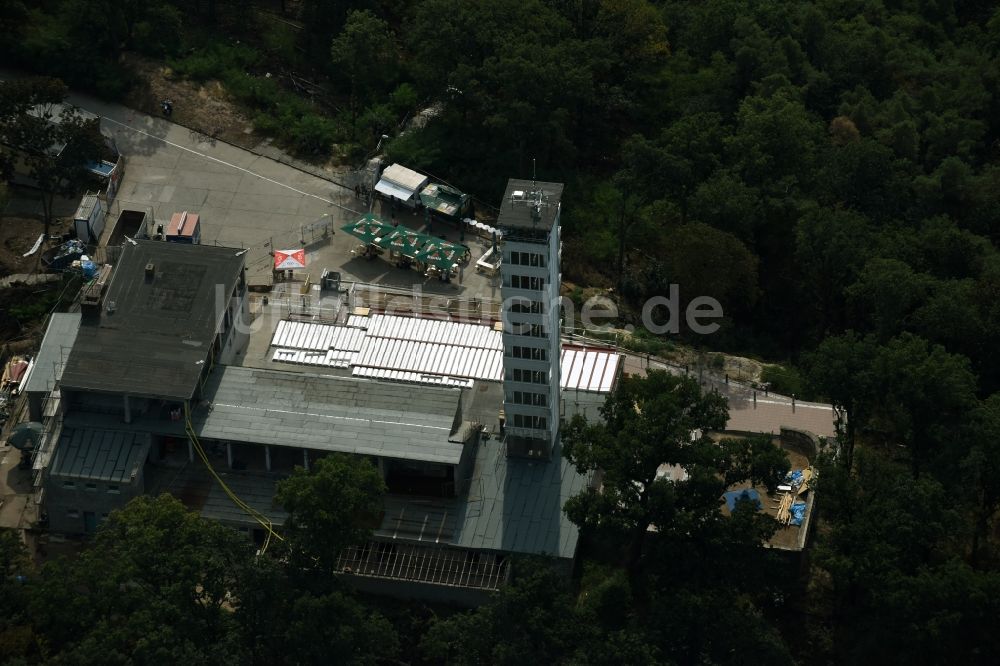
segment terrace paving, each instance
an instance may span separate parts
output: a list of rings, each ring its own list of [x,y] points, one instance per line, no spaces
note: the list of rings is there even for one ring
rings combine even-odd
[[[218,141],[168,121],[86,96],[73,94],[71,102],[102,117],[102,127],[113,136],[120,151],[126,156],[126,171],[111,215],[128,208],[152,211],[157,222],[165,224],[173,213],[186,210],[202,216],[202,244],[247,248],[248,275],[251,284],[271,281],[271,251],[302,247],[301,228],[322,219],[329,219],[334,230],[332,237],[315,242],[306,234],[307,263],[312,281],[316,283],[323,268],[341,272],[344,280],[409,288],[418,284],[424,292],[467,298],[499,296],[499,284],[467,267],[457,282],[445,283],[408,269],[400,269],[382,258],[369,260],[351,255],[356,239],[340,231],[340,227],[367,212],[367,207],[349,190],[334,183],[338,174],[331,173],[329,180],[252,151]],[[438,220],[431,221],[429,230],[423,216],[390,209],[378,201],[374,211],[409,228],[462,243],[457,226]],[[463,241],[471,248],[473,264],[490,247],[490,240],[468,236]]]

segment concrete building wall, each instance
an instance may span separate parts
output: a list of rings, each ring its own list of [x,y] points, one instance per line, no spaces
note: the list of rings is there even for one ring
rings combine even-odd
[[[560,409],[559,394],[560,368],[560,301],[559,297],[561,245],[558,209],[552,228],[545,234],[534,238],[508,239],[505,243],[501,272],[504,315],[504,398],[505,429],[509,435],[541,441],[544,455],[549,454],[558,434]],[[535,357],[527,352],[538,350],[543,353]],[[536,399],[537,395],[544,396],[544,404]]]
[[[52,532],[67,534],[85,534],[93,531],[111,511],[122,508],[133,498],[143,494],[144,490],[144,479],[141,469],[134,480],[127,484],[50,475],[45,482],[45,509],[49,517],[49,528]]]
[[[607,394],[576,390],[562,390],[561,399],[562,418],[568,420],[578,413],[591,422],[596,422],[603,418],[600,413],[600,409],[606,402]]]
[[[483,436],[483,432],[476,432],[470,440],[464,444],[461,460],[455,471],[455,476],[456,494],[461,496],[468,492],[470,481],[473,475],[476,455],[480,440]]]
[[[251,321],[249,309],[249,300],[245,280],[241,279],[237,284],[233,294],[229,301],[228,312],[224,315],[220,330],[222,337],[222,343],[218,362],[228,365],[237,363],[245,352],[250,340],[249,328]]]

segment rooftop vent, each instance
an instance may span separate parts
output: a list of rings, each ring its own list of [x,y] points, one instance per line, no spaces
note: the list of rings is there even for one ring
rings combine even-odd
[[[116,309],[116,302],[112,300],[109,300],[106,305],[106,312],[109,314],[113,314]]]
[[[154,263],[150,262],[145,265],[145,276],[147,280],[152,280],[155,274],[155,267]]]

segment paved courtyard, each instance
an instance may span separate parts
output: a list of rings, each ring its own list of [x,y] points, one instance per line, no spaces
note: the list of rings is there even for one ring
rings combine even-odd
[[[368,211],[364,203],[356,198],[354,192],[325,179],[243,149],[214,140],[164,120],[80,96],[72,101],[102,116],[103,127],[114,137],[120,151],[126,156],[126,173],[111,214],[113,219],[123,207],[152,211],[157,223],[167,224],[172,213],[186,211],[202,215],[202,243],[248,249],[247,264],[251,283],[270,282],[272,261],[270,251],[307,247],[307,272],[315,283],[324,268],[340,271],[344,280],[409,288],[418,283],[425,292],[464,298],[499,298],[499,284],[466,267],[457,281],[448,284],[408,269],[400,269],[381,258],[369,260],[350,255],[357,240],[339,230],[341,226]],[[302,232],[303,227],[324,219],[331,220],[335,234],[327,239]],[[415,230],[424,230],[424,218],[400,207],[394,219]],[[452,225],[435,220],[430,232],[460,242],[458,230]],[[464,242],[472,249],[472,264],[487,250],[489,240],[467,237]],[[376,212],[391,215],[376,201]]]

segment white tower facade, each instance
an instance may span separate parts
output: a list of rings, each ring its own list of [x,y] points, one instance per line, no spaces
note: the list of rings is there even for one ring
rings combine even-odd
[[[508,455],[548,459],[558,436],[560,412],[560,292],[561,274],[560,202],[563,184],[510,179],[496,224],[503,232],[504,243],[501,269],[503,309],[504,383],[505,435]]]

